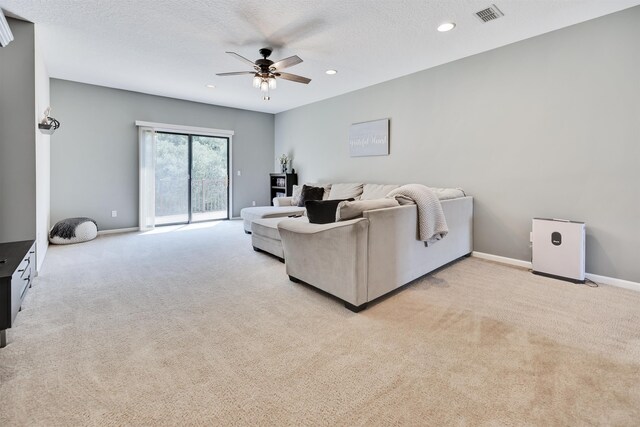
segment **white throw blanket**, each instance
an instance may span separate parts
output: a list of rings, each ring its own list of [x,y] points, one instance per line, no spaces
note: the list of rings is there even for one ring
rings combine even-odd
[[[419,240],[424,241],[427,246],[445,237],[448,232],[448,228],[441,204],[437,196],[430,188],[420,184],[408,184],[391,191],[387,196],[389,198],[394,198],[401,204],[415,203],[417,206],[418,218]]]

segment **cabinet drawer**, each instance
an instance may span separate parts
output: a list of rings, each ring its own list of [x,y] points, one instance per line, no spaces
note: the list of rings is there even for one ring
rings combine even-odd
[[[26,254],[16,270],[12,276],[11,283],[11,324],[14,321],[22,305],[24,299],[35,274],[35,267],[34,263],[35,259],[35,245],[33,245]]]
[[[29,267],[22,277],[22,288],[20,291],[20,301],[22,302],[24,299],[27,290],[30,286],[33,279],[33,268]]]
[[[27,291],[32,279],[32,270],[29,265],[24,272],[16,271],[12,277],[11,284],[11,324],[14,321],[19,311]]]
[[[30,268],[31,262],[31,257],[28,256],[23,259],[18,268],[16,272],[17,273],[19,273],[21,277],[24,277]]]

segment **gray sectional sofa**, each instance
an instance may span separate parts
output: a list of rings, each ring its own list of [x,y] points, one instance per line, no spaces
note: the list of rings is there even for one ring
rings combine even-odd
[[[324,184],[311,183],[306,185],[325,187],[323,199],[343,199],[352,197],[358,200],[371,200],[383,198],[390,192],[400,186],[396,184],[374,184],[352,183]],[[294,196],[286,197],[277,197],[273,199],[273,206],[251,207],[243,208],[241,211],[244,229],[247,234],[251,233],[251,225],[254,220],[265,218],[276,218],[303,215],[306,208],[297,206],[296,189],[300,189],[303,186],[294,186]],[[459,189],[431,188],[441,200],[458,197],[465,194]]]
[[[320,289],[344,301],[346,307],[355,312],[362,310],[370,302],[438,268],[472,252],[473,218],[473,197],[461,197],[442,201],[442,205],[449,231],[445,238],[427,246],[417,238],[418,211],[416,205],[407,205],[364,212],[363,217],[329,224],[312,224],[307,221],[286,219],[278,222],[278,229],[282,244],[287,273],[293,282],[301,281]]]
[[[328,224],[311,224],[305,216],[292,219],[287,216],[304,214],[304,209],[293,206],[295,199],[291,197],[274,199],[274,206],[242,209],[245,231],[253,231],[252,241],[254,249],[266,252],[286,261],[286,271],[292,281],[307,283],[342,300],[347,308],[356,312],[366,307],[368,303],[446,264],[471,253],[473,229],[473,198],[467,196],[459,189],[432,189],[440,201],[449,230],[446,237],[428,246],[418,239],[418,209],[416,205],[408,205],[365,211],[362,217]],[[326,184],[325,199],[342,199],[352,197],[363,200],[372,200],[384,197],[399,185],[359,184]]]

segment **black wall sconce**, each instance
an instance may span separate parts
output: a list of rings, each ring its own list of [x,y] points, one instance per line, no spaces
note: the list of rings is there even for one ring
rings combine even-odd
[[[38,125],[40,132],[44,134],[51,135],[60,127],[60,122],[54,118],[50,117],[50,113],[51,109],[49,106],[44,113],[44,118]]]

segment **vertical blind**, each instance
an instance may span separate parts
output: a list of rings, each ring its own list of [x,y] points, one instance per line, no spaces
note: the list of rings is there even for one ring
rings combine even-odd
[[[154,228],[155,224],[155,172],[156,150],[156,134],[153,128],[143,127],[139,127],[139,224],[140,230],[148,230]]]

